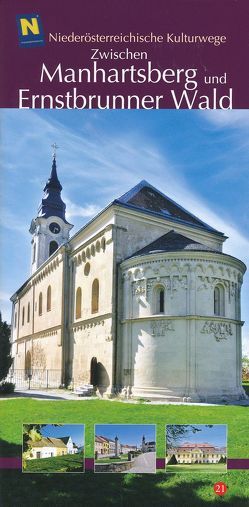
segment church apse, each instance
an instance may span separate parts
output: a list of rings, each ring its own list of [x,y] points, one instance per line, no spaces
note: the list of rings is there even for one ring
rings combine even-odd
[[[122,363],[120,383],[127,387],[134,397],[146,397],[153,399],[200,401],[211,401],[245,398],[245,393],[241,386],[241,321],[238,313],[240,286],[245,267],[241,261],[228,256],[175,234],[170,233],[161,239],[160,250],[157,241],[120,264],[123,281],[123,309],[121,329],[122,337]]]

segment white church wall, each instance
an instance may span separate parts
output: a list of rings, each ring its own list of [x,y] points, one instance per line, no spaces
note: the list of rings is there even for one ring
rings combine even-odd
[[[210,320],[208,321],[203,320],[197,322],[196,359],[196,383],[199,389],[205,393],[205,390],[208,395],[215,395],[218,390],[228,397],[233,395],[237,390],[241,384],[241,351],[240,326],[232,322],[225,323],[220,320]]]
[[[91,305],[92,289],[93,280],[98,279],[99,283],[99,307],[98,314],[104,314],[112,311],[112,287],[113,265],[113,249],[111,236],[109,234],[105,234],[98,239],[85,245],[81,249],[77,250],[77,254],[73,253],[74,267],[73,281],[74,291],[74,308],[72,320],[86,319],[93,317]],[[78,287],[80,287],[82,291],[81,317],[76,319],[76,292]]]
[[[161,319],[156,319],[152,322],[148,320],[138,323],[133,322],[132,329],[132,353],[131,360],[134,365],[134,389],[141,388],[161,388],[184,387],[186,383],[186,334],[185,323],[165,320]]]
[[[61,252],[50,262],[47,262],[42,269],[38,270],[34,276],[34,333],[61,325],[62,317],[62,295],[63,273],[63,265]],[[47,310],[47,293],[49,285],[51,288],[51,310]],[[39,308],[39,299],[41,293],[42,295],[42,308]]]
[[[16,326],[13,326],[13,339],[21,338],[28,335],[32,334],[33,318],[33,287],[29,283],[27,288],[18,298],[18,302],[17,302],[15,311],[17,312]],[[19,313],[19,318],[17,317]],[[15,316],[14,319],[15,322]]]
[[[75,251],[72,252],[72,260],[74,265],[72,279],[72,289],[74,293],[73,299],[72,318],[72,329],[70,343],[70,354],[72,366],[72,375],[74,384],[89,383],[91,375],[90,371],[92,358],[95,358],[98,365],[99,377],[99,383],[104,385],[104,392],[111,390],[113,379],[113,316],[115,313],[115,305],[113,288],[114,284],[113,249],[113,229],[112,226],[105,229],[88,241]],[[94,280],[98,280],[99,286],[99,298],[97,312],[92,305],[92,291]],[[77,316],[76,307],[76,294],[79,287],[81,290],[81,311]]]
[[[61,370],[62,366],[62,358],[61,335],[60,330],[57,331],[38,334],[33,338],[27,338],[16,343],[15,364],[14,362],[15,369],[28,371],[37,370],[43,371],[48,370]],[[53,379],[55,380],[61,376],[59,374]],[[51,376],[49,381],[52,382]]]
[[[105,393],[112,384],[113,354],[113,345],[111,332],[112,322],[111,318],[102,319],[95,318],[91,322],[80,325],[75,325],[72,332],[73,346],[73,381],[75,386],[86,383],[90,383],[91,377],[91,362],[93,358],[96,358],[99,373],[98,384],[102,384]]]

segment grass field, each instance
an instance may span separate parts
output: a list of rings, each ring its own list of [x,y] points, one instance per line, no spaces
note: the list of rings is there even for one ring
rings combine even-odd
[[[61,474],[24,474],[20,471],[2,471],[2,500],[4,507],[19,507],[23,504],[27,507],[53,506],[66,507],[71,504],[78,506],[94,507],[100,503],[102,507],[129,507],[135,505],[146,507],[211,507],[223,504],[232,507],[249,507],[249,471],[229,471],[225,473],[192,472],[187,474],[160,472],[154,475],[122,474],[96,474],[89,472],[82,474],[63,474],[63,480]],[[86,457],[94,457],[94,423],[126,423],[157,424],[157,457],[165,457],[165,424],[216,424],[228,424],[228,458],[249,458],[248,407],[232,406],[189,406],[129,404],[112,401],[95,400],[83,401],[49,401],[25,399],[0,400],[1,418],[1,456],[21,456],[22,422],[31,423],[86,423]],[[225,497],[217,497],[212,489],[216,481],[224,481],[229,488]]]
[[[225,473],[227,469],[225,464],[221,464],[217,463],[219,464],[200,464],[182,465],[184,464],[178,465],[167,465],[166,467],[166,471],[170,473],[178,473],[182,472],[186,473],[199,472],[201,473],[206,472]]]
[[[27,460],[25,469],[22,471],[25,473],[31,473],[29,472],[38,473],[48,473],[77,472],[82,473],[84,470],[83,466],[84,460],[83,452],[78,454],[61,456],[31,460]]]

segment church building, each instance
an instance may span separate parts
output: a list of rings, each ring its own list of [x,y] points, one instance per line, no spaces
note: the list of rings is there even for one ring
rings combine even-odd
[[[241,337],[240,292],[246,267],[241,261],[222,252],[226,236],[189,212],[146,181],[142,181],[122,196],[115,199],[87,224],[70,237],[72,226],[66,219],[66,207],[61,196],[62,187],[57,175],[56,158],[54,153],[51,173],[44,189],[44,194],[36,216],[31,223],[31,275],[12,297],[12,339],[15,370],[58,370],[61,386],[92,384],[103,397],[119,394],[123,396],[176,401],[200,401],[207,402],[244,399],[245,395],[241,385]]]

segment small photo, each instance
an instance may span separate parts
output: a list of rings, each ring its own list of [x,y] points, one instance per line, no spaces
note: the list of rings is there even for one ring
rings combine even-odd
[[[85,429],[83,424],[25,424],[23,426],[22,472],[27,473],[84,473],[84,449]]]
[[[130,424],[122,425],[107,424],[103,425],[97,424],[95,427],[95,437],[94,452],[95,456],[94,467],[94,471],[98,473],[156,473],[156,429],[155,425]]]
[[[166,425],[166,472],[176,473],[181,472],[215,472],[223,473],[227,471],[227,425],[203,425],[194,424],[190,425]]]

